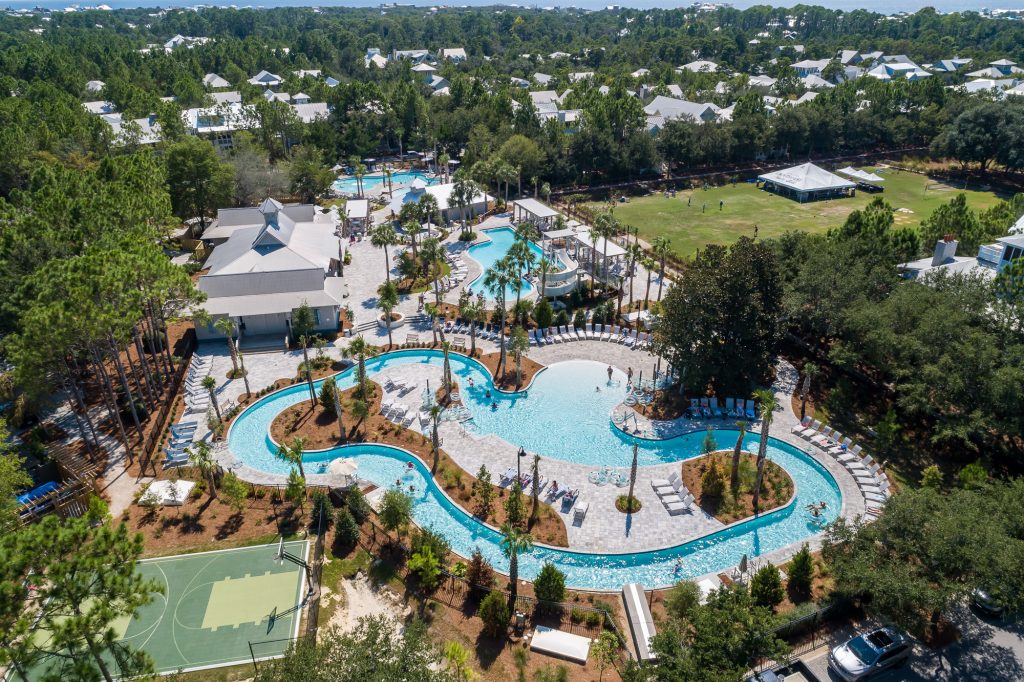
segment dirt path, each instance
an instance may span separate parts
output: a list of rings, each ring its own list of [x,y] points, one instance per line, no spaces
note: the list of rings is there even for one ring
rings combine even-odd
[[[360,618],[368,616],[381,614],[389,616],[402,621],[402,609],[397,596],[392,591],[387,589],[375,590],[370,583],[368,578],[360,573],[352,579],[341,579],[340,586],[344,600],[344,605],[334,614],[328,625],[339,627],[344,633],[355,628]]]

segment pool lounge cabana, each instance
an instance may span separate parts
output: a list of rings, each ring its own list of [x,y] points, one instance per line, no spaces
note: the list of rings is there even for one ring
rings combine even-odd
[[[526,198],[513,201],[513,221],[518,223],[523,221],[532,223],[538,230],[547,231],[553,227],[559,213],[558,211],[535,199]]]
[[[812,201],[849,197],[854,193],[857,184],[810,163],[761,175],[757,179],[759,184],[766,190],[795,200],[801,203]]]

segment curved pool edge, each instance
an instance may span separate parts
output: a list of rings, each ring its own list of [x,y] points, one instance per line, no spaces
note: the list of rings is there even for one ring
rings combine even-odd
[[[793,497],[786,504],[741,520],[679,543],[639,551],[597,552],[536,543],[539,549],[558,554],[590,557],[601,556],[627,556],[641,559],[636,569],[644,571],[643,556],[655,555],[650,564],[665,564],[664,554],[676,549],[686,556],[685,547],[702,542],[740,526],[776,516],[792,508],[799,493],[794,479]],[[403,461],[414,461],[435,495],[438,490],[453,514],[467,523],[461,523],[457,518],[452,521],[464,527],[476,526],[500,537],[500,531],[490,524],[480,520],[466,510],[432,479],[429,467],[423,459],[400,446],[362,441],[308,452],[321,454],[336,451],[344,457],[348,448],[363,446]],[[846,497],[832,472],[811,453],[783,439],[770,437],[770,441],[774,446],[812,466],[819,475],[823,473],[837,493],[842,508],[836,518],[845,515]],[[236,461],[228,467],[243,479],[258,484],[279,485],[285,476],[252,468],[227,447],[228,455]],[[790,554],[805,542],[813,542],[821,537],[827,524],[823,524],[820,528],[784,545],[753,554],[759,556],[782,552]],[[263,396],[247,407],[232,422],[223,442],[228,445],[233,426],[248,413],[273,400],[282,392],[295,389],[296,384],[289,384]],[[590,580],[585,576],[571,576],[567,582],[576,590],[600,593],[615,592],[617,587],[598,587],[600,580]],[[386,362],[389,357],[443,357],[443,351],[430,349],[392,351],[376,356]],[[644,584],[650,589],[661,589],[672,586],[680,579],[697,579],[695,575],[664,582],[667,577],[664,573],[651,572]],[[340,477],[326,473],[306,475],[311,485],[332,485]],[[493,376],[480,361],[467,355],[456,354],[461,360],[469,361],[493,383]],[[460,548],[469,551],[478,546],[495,544],[494,538],[488,538]],[[330,376],[335,377],[354,371],[354,364]],[[531,380],[523,390],[504,393],[518,393],[527,391],[546,365]],[[662,440],[672,440],[701,430],[694,429]],[[761,525],[749,531],[754,534],[767,526]],[[468,558],[462,551],[452,551],[458,556]],[[689,556],[698,555],[704,550],[698,548]],[[578,586],[574,579],[584,580],[583,587]],[[379,373],[388,367],[379,367],[374,373]],[[495,567],[499,573],[508,574]]]

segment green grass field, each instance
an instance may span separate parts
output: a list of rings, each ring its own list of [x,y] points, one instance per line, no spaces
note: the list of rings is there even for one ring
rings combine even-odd
[[[165,593],[154,595],[154,600],[134,615],[113,624],[121,641],[147,652],[153,659],[158,673],[226,666],[251,661],[250,642],[257,658],[279,656],[297,635],[301,612],[299,608],[305,586],[302,567],[289,561],[279,562],[274,558],[278,545],[274,544],[158,558],[138,562],[138,572],[164,586]],[[308,546],[306,541],[284,543],[287,553],[306,559]],[[41,661],[29,676],[35,678],[61,661]],[[36,632],[36,638],[46,637],[45,632]]]
[[[849,213],[868,204],[876,196],[881,196],[896,209],[909,209],[910,212],[896,211],[896,225],[917,225],[938,206],[949,201],[961,189],[942,184],[918,174],[866,167],[884,177],[884,192],[875,195],[859,192],[853,198],[801,203],[758,189],[754,183],[740,183],[706,190],[680,191],[675,198],[666,198],[661,194],[631,198],[629,202],[616,204],[614,214],[623,222],[640,228],[640,237],[650,242],[656,236],[667,236],[678,256],[690,256],[699,248],[711,243],[729,244],[741,236],[753,236],[756,223],[759,236],[765,238],[777,236],[788,230],[801,230],[813,233],[841,225]],[[975,210],[987,209],[1000,200],[993,192],[967,190],[968,205]],[[592,207],[599,210],[607,209],[607,204],[595,203]],[[724,201],[723,210],[719,210],[719,201]],[[686,201],[692,196],[691,205]]]

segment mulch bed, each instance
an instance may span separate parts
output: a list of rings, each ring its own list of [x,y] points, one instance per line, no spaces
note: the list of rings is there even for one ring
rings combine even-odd
[[[527,357],[523,357],[521,361],[522,378],[517,387],[515,375],[515,363],[510,354],[506,354],[506,372],[502,375],[497,374],[500,357],[500,353],[494,352],[482,356],[478,359],[487,368],[494,378],[494,383],[499,389],[507,391],[514,391],[530,384],[537,372],[544,368],[545,366]]]
[[[723,498],[710,498],[703,494],[702,477],[710,464],[709,455],[684,461],[682,465],[682,474],[683,482],[693,495],[702,509],[724,523],[728,524],[754,515],[751,492],[743,487],[742,483],[734,501],[730,503]],[[794,492],[794,484],[788,473],[770,460],[766,460],[759,505],[762,512],[788,503]],[[710,456],[718,466],[724,477],[727,491],[729,486],[729,479],[731,468],[732,450],[714,452]],[[741,467],[744,460],[748,465],[756,467],[756,454],[744,452],[741,455]]]

